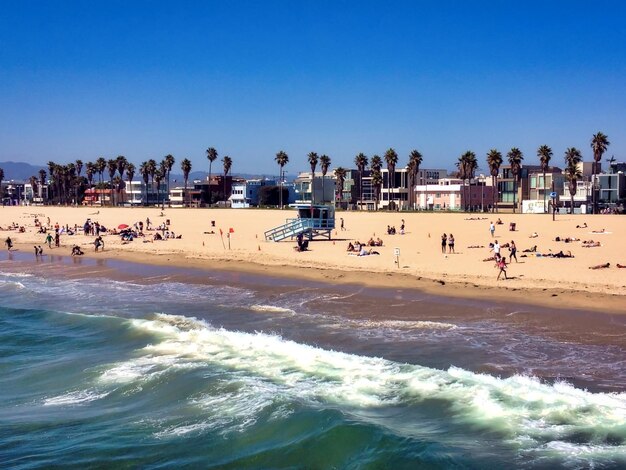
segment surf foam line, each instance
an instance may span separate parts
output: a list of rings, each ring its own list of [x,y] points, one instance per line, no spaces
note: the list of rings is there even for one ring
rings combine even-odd
[[[335,406],[345,411],[400,405],[410,406],[431,400],[442,401],[450,410],[449,419],[455,422],[501,433],[505,439],[528,451],[545,452],[544,457],[564,452],[571,455],[572,449],[585,450],[584,455],[590,459],[623,458],[626,447],[626,393],[591,393],[561,381],[551,385],[529,376],[502,378],[476,373],[455,367],[442,370],[322,349],[283,339],[279,336],[260,333],[251,334],[214,328],[202,321],[182,316],[159,314],[152,320],[133,319],[129,321],[133,327],[153,335],[156,341],[140,351],[143,357],[137,358],[137,375],[133,366],[125,363],[113,367],[125,370],[124,380],[139,378],[142,371],[173,367],[180,363],[183,367],[202,367],[209,364],[273,384],[272,393],[322,406]],[[110,380],[115,378],[115,372],[103,374]]]

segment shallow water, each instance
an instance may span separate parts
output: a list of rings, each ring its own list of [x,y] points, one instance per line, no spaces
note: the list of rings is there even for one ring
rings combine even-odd
[[[244,275],[147,266],[113,261],[48,257],[38,264],[27,254],[0,257],[0,462],[14,468],[72,466],[264,468],[511,468],[616,468],[626,466],[626,327],[619,317],[574,311],[565,312],[498,303],[474,302],[434,297],[416,291],[375,290],[354,286],[338,287]]]

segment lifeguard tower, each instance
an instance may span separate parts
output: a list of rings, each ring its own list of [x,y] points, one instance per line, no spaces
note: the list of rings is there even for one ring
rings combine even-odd
[[[294,204],[289,207],[294,207],[298,212],[298,217],[287,219],[285,224],[274,228],[265,232],[265,239],[269,241],[280,241],[288,238],[292,238],[302,234],[310,240],[316,237],[326,237],[330,240],[332,231],[335,227],[335,210],[334,206],[328,205]]]

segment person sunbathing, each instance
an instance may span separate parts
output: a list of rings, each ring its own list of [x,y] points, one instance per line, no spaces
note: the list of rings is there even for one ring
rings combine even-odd
[[[533,232],[529,237],[530,238],[537,238],[539,236],[537,232]]]
[[[597,265],[589,267],[589,269],[594,269],[594,270],[598,269],[602,269],[609,268],[610,267],[610,263],[607,262],[607,263]]]
[[[592,230],[591,234],[592,233],[605,233],[605,229],[603,228],[599,230]]]
[[[626,268],[626,265],[622,265],[618,263],[616,266],[618,267],[616,268]]]
[[[353,252],[354,250],[354,246],[350,241],[347,247],[347,250],[345,251],[349,252]]]
[[[598,241],[599,242],[595,242],[592,240],[588,241],[584,241],[582,244],[582,247],[600,247],[601,245],[602,244]]]
[[[577,225],[576,228],[587,228],[587,226],[586,222],[581,225]]]
[[[534,245],[531,249],[526,249],[522,251],[525,253],[535,253],[537,250],[537,245]]]

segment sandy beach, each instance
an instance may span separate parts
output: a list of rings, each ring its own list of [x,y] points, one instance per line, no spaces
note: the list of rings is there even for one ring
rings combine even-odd
[[[17,250],[34,252],[33,245],[42,245],[45,254],[69,255],[73,245],[80,245],[86,256],[115,257],[139,262],[268,273],[279,276],[386,287],[416,288],[442,295],[476,298],[498,298],[553,307],[576,308],[625,313],[626,269],[617,268],[617,264],[626,265],[626,253],[623,248],[626,231],[626,218],[617,216],[558,215],[554,223],[550,215],[339,212],[332,240],[315,239],[306,252],[294,251],[295,239],[278,242],[265,241],[264,232],[295,216],[295,212],[286,210],[178,209],[81,207],[6,207],[0,210],[0,228],[7,229],[12,223],[26,230],[2,230],[2,240],[10,236]],[[104,234],[105,250],[94,254],[93,236],[61,234],[59,248],[45,246],[45,234],[38,233],[35,218],[44,224],[82,227],[88,218],[111,229],[149,219],[155,228],[169,220],[169,229],[183,238],[160,241],[151,240],[155,231],[144,231],[146,236],[124,244],[118,235]],[[493,256],[488,245],[496,240],[502,245],[514,241],[518,249],[517,258],[508,267],[509,280],[496,280],[498,272],[493,261],[483,261]],[[349,242],[359,241],[365,243],[372,238],[382,238],[383,246],[374,248],[380,255],[356,256],[345,251]],[[455,235],[455,253],[441,253],[441,237],[443,233]],[[398,232],[404,218],[405,234],[387,235],[387,226],[395,226]],[[544,256],[561,252],[570,253],[574,258],[556,258]],[[490,232],[490,222],[499,220],[494,236]],[[599,242],[599,246],[585,247],[582,241]],[[610,267],[603,269],[588,268],[610,262]],[[398,265],[394,255],[396,247],[400,253]],[[509,257],[509,249],[502,248],[501,253]],[[340,217],[344,222],[345,230],[340,229]],[[537,252],[523,252],[535,246]],[[515,223],[515,231],[510,230],[510,223]]]

